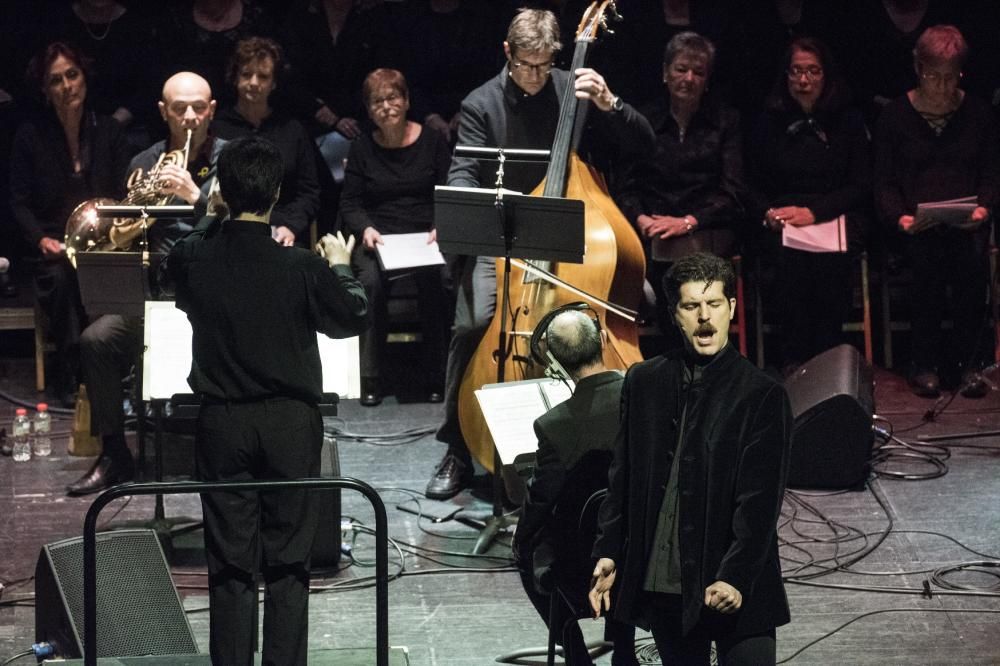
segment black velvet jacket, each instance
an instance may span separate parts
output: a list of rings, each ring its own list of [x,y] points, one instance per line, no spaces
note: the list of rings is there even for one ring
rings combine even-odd
[[[622,394],[622,422],[610,475],[609,495],[601,510],[600,533],[592,555],[614,559],[618,576],[612,595],[612,612],[617,619],[643,626],[643,586],[658,516],[678,440],[678,426],[684,401],[688,400],[684,435],[686,439],[678,482],[684,632],[689,632],[696,624],[707,623],[714,637],[754,634],[789,622],[789,610],[781,579],[776,527],[787,476],[791,429],[790,405],[783,387],[766,376],[729,345],[704,369],[703,375],[686,389],[682,386],[685,358],[681,349],[633,366],[627,374]],[[721,615],[704,607],[704,589],[719,579],[743,593],[742,609],[733,615]]]

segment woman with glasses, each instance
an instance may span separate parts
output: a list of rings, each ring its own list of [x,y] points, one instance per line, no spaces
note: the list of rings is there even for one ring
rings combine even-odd
[[[362,95],[375,128],[352,143],[348,157],[340,208],[343,224],[358,240],[352,261],[356,276],[365,287],[373,317],[373,326],[360,338],[360,361],[362,380],[362,405],[375,406],[381,402],[380,368],[387,332],[387,299],[393,283],[378,262],[377,249],[384,241],[383,235],[425,233],[427,244],[437,241],[433,224],[433,198],[435,185],[444,184],[450,163],[450,149],[441,134],[407,119],[410,102],[406,80],[398,70],[381,68],[371,72],[364,81]],[[424,351],[422,378],[427,378],[425,398],[431,402],[441,402],[448,328],[451,321],[443,266],[426,266],[409,271],[417,287]]]
[[[678,258],[697,246],[700,231],[726,229],[735,231],[744,215],[740,198],[744,189],[740,124],[738,112],[707,94],[715,60],[715,46],[706,38],[693,32],[682,32],[671,39],[665,50],[662,68],[663,88],[659,100],[641,110],[656,132],[655,153],[644,159],[633,162],[626,168],[618,186],[616,199],[624,214],[636,228],[647,249],[647,257],[651,243],[659,241],[661,255],[672,254],[669,245],[676,245]],[[674,329],[661,284],[668,263],[651,260],[648,268],[649,282],[657,296],[658,316],[662,330],[669,335]]]
[[[800,37],[793,40],[785,53],[782,68],[748,143],[748,175],[751,186],[750,213],[765,229],[761,252],[776,264],[778,306],[782,335],[783,364],[786,374],[817,354],[841,342],[841,327],[850,303],[850,272],[854,254],[864,246],[871,189],[870,155],[866,128],[860,111],[849,104],[849,94],[826,45],[816,38]],[[842,229],[846,236],[845,251],[805,251],[784,246],[786,228],[818,226],[838,236]]]
[[[949,25],[936,25],[922,32],[914,50],[914,65],[918,80],[917,86],[889,104],[880,116],[875,135],[875,197],[878,213],[887,225],[903,233],[905,249],[913,272],[911,291],[912,363],[909,380],[912,391],[922,397],[937,397],[942,387],[959,387],[964,397],[982,398],[989,389],[978,372],[984,351],[991,347],[986,333],[989,217],[997,202],[1000,171],[998,167],[995,123],[989,106],[960,88],[968,47],[959,29]],[[920,203],[951,200],[971,196],[971,210],[955,222],[928,226],[916,212]],[[946,311],[953,322],[951,341],[946,348],[941,326]],[[947,286],[952,296],[946,300]]]
[[[316,148],[302,124],[296,119],[273,107],[271,99],[280,79],[284,64],[281,47],[270,38],[252,37],[238,42],[230,61],[227,77],[236,94],[236,104],[218,113],[212,123],[212,132],[221,139],[230,140],[254,134],[271,140],[282,153],[284,172],[278,201],[271,215],[272,236],[281,245],[308,245],[310,225],[319,212],[320,190],[316,165],[318,157]]]

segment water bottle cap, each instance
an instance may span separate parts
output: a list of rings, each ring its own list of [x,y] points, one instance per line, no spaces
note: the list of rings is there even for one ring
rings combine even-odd
[[[38,403],[36,407],[37,412],[38,411],[47,411],[48,407],[47,403]]]
[[[16,416],[22,416],[27,414],[27,410],[24,408],[17,408],[15,412]]]

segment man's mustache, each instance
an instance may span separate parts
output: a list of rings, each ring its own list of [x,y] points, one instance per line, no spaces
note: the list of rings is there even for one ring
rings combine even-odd
[[[714,335],[716,332],[716,328],[709,323],[703,323],[696,329],[695,334],[696,336],[705,335]]]

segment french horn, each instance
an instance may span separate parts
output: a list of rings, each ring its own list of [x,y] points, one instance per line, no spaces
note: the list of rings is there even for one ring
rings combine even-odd
[[[163,185],[162,170],[166,165],[177,165],[186,170],[193,131],[188,128],[184,148],[163,153],[147,173],[138,167],[130,174],[127,183],[127,195],[120,203],[108,198],[89,199],[76,206],[68,218],[65,233],[66,254],[72,265],[76,268],[76,256],[79,252],[122,250],[136,250],[135,246],[143,231],[155,222],[155,218],[102,218],[97,215],[97,205],[161,206],[168,203],[173,195],[163,195],[160,191]]]

